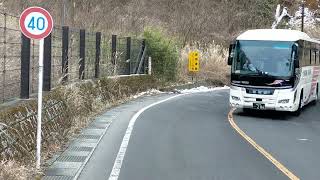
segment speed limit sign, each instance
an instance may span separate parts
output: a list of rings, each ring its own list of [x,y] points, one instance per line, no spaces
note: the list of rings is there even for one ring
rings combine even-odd
[[[49,12],[44,9],[40,7],[30,7],[23,11],[21,15],[19,20],[20,28],[23,34],[30,39],[39,40],[39,61],[38,94],[38,112],[37,119],[36,154],[36,166],[37,170],[40,170],[41,160],[41,136],[42,132],[41,128],[42,120],[42,104],[43,72],[44,50],[44,40],[51,32],[53,28],[53,21],[52,17]]]
[[[53,21],[52,17],[48,11],[40,7],[30,7],[23,11],[23,12],[20,17],[20,22],[19,20],[21,30],[24,35],[32,39],[42,39],[46,37],[51,33],[53,26]]]

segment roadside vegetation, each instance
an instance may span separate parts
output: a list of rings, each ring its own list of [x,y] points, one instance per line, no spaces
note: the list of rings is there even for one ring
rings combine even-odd
[[[158,78],[165,81],[175,81],[177,78],[177,64],[179,57],[180,47],[177,42],[177,41],[174,37],[170,37],[164,30],[160,30],[155,28],[146,28],[143,35],[146,41],[148,56],[152,57],[152,67],[153,75]]]
[[[64,106],[54,111],[59,115],[59,119],[50,120],[51,115],[48,111],[44,111],[43,128],[43,134],[42,153],[43,171],[49,164],[45,163],[56,154],[64,150],[67,142],[78,135],[82,129],[90,123],[94,117],[104,112],[108,109],[133,99],[138,94],[153,89],[159,89],[167,85],[160,82],[150,76],[137,76],[126,78],[105,78],[95,81],[88,80],[80,83],[73,83],[56,89],[44,97],[44,108],[49,107],[52,102],[60,102]],[[0,179],[12,180],[41,179],[42,173],[38,174],[34,167],[35,139],[30,141],[29,137],[22,139],[17,139],[21,136],[14,130],[6,132],[12,140],[16,140],[12,146],[10,145],[8,149],[0,155]],[[16,117],[21,116],[35,112],[36,108],[36,100],[31,100],[15,107],[10,107],[0,112],[0,120],[12,120]],[[27,150],[29,146],[34,147],[28,151],[20,151],[15,147],[20,147]],[[44,126],[53,121],[58,121],[52,126]],[[28,130],[35,132],[36,128]],[[50,129],[48,134],[46,129]],[[3,121],[9,124],[10,122]]]
[[[183,82],[190,82],[192,75],[196,81],[205,81],[209,85],[219,86],[223,85],[227,85],[229,82],[229,77],[230,69],[226,61],[228,53],[227,48],[221,45],[215,44],[213,41],[212,43],[203,45],[199,43],[195,45],[186,45],[181,51],[180,57],[178,63],[177,75],[179,80]],[[200,70],[198,73],[192,74],[188,71],[188,56],[190,51],[196,51],[200,52]]]

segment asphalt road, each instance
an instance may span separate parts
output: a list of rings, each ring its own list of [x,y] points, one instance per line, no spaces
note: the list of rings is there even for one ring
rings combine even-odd
[[[184,95],[154,106],[146,110],[137,118],[132,131],[131,137],[124,155],[118,179],[123,180],[245,180],[274,180],[289,179],[281,171],[234,130],[230,125],[227,118],[230,109],[228,103],[228,90],[221,90],[212,92]],[[276,113],[272,112],[243,114],[240,110],[234,113],[234,119],[241,129],[291,171],[300,178],[313,180],[320,179],[320,158],[318,154],[320,150],[320,110],[319,106],[308,106],[299,118],[291,116],[286,113]],[[81,173],[79,179],[105,180],[109,178],[130,119],[137,110],[123,110],[122,117],[114,121],[110,127]],[[162,99],[169,97],[165,95]]]
[[[287,113],[279,112],[252,112],[248,114],[245,114],[240,111],[236,112],[234,117],[241,129],[243,130],[270,153],[279,161],[301,179],[306,180],[320,180],[320,103],[316,106],[310,105],[304,108],[303,112],[298,118]]]

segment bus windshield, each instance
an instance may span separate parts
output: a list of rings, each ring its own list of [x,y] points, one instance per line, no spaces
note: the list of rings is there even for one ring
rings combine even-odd
[[[293,61],[291,57],[292,46],[295,42],[271,41],[248,41],[244,40],[242,41],[237,41],[235,52],[234,61],[232,69],[232,73],[242,75],[261,75],[277,77],[289,77],[293,75]]]

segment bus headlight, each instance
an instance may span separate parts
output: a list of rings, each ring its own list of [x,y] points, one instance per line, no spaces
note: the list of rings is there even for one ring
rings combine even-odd
[[[282,99],[284,100],[280,100],[277,102],[281,104],[285,104],[289,103],[289,99]]]
[[[236,101],[240,101],[240,98],[235,96],[231,96],[232,100]]]

